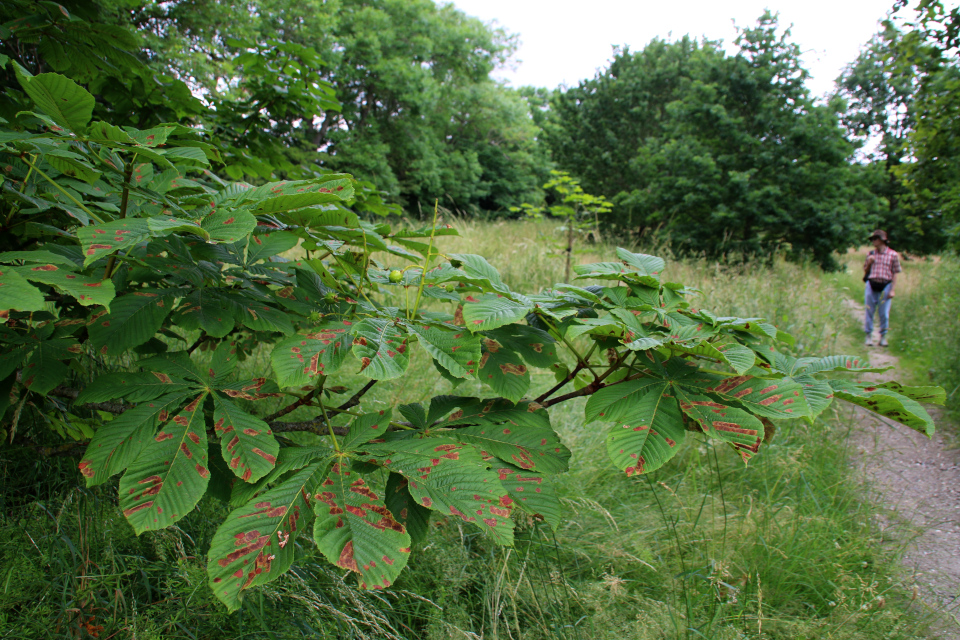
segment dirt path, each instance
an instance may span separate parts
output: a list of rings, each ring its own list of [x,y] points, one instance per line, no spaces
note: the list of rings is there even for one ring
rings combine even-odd
[[[915,581],[917,597],[927,606],[945,613],[945,619],[934,637],[950,640],[960,640],[960,450],[948,449],[943,436],[938,434],[931,439],[907,427],[886,421],[862,409],[856,408],[858,426],[851,432],[855,449],[860,455],[858,463],[878,501],[888,511],[878,517],[885,544],[906,545],[903,562]],[[869,351],[870,363],[880,366],[897,366],[897,358],[884,348],[870,347]],[[849,299],[850,311],[862,319],[863,307]],[[891,379],[890,374],[865,374],[866,379],[880,381]],[[931,413],[939,426],[941,416]]]

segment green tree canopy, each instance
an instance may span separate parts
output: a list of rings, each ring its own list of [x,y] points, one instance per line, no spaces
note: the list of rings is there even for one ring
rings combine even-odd
[[[799,49],[778,26],[776,17],[766,13],[754,28],[740,30],[738,55],[726,55],[718,43],[684,38],[672,43],[656,40],[637,53],[619,49],[609,69],[554,98],[549,140],[559,166],[582,178],[585,189],[614,199],[617,205],[612,217],[621,233],[640,234],[656,228],[667,234],[678,252],[717,255],[728,252],[762,254],[783,246],[796,256],[809,255],[826,268],[833,265],[833,253],[859,241],[871,195],[858,184],[847,162],[855,147],[846,139],[838,117],[840,103],[816,104],[803,84],[808,74],[800,65]]]

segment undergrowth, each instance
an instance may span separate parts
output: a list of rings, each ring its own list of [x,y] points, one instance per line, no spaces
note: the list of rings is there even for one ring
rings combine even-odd
[[[865,500],[848,461],[849,418],[834,411],[812,425],[799,421],[781,428],[772,443],[745,468],[734,452],[693,438],[675,459],[651,475],[628,479],[608,464],[602,430],[583,427],[582,405],[569,404],[551,413],[557,430],[576,457],[560,491],[575,514],[555,532],[533,521],[519,523],[516,547],[502,549],[455,520],[434,520],[431,534],[395,588],[384,593],[365,592],[320,561],[306,536],[293,572],[248,596],[241,611],[228,615],[209,590],[204,572],[206,548],[225,507],[210,499],[176,527],[136,538],[117,510],[114,485],[82,490],[74,459],[5,447],[0,455],[0,638],[134,638],[138,640],[239,638],[576,639],[892,639],[925,638],[925,619],[898,578],[896,552],[884,550],[872,520],[877,508]],[[684,261],[668,264],[668,278],[699,284],[706,307],[736,316],[752,308],[797,337],[797,353],[849,352],[855,321],[843,304],[845,280],[825,277],[815,268],[774,260],[771,266]],[[450,238],[442,248],[487,255],[511,287],[533,291],[562,279],[563,261],[551,256],[554,224],[463,222],[461,238]],[[450,390],[424,356],[410,362],[417,374],[375,388],[369,398],[388,405],[412,379],[422,399]],[[914,313],[957,278],[945,262],[926,280],[939,289],[900,290],[895,313]],[[269,365],[266,352],[243,363],[251,372]],[[941,324],[931,319],[925,330],[949,339]],[[550,388],[553,377],[541,374],[535,388]],[[903,340],[895,348],[907,352],[920,343]],[[472,393],[467,382],[457,392]]]

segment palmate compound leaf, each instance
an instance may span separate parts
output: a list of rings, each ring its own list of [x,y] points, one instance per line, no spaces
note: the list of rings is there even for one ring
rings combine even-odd
[[[369,445],[366,450],[379,465],[408,479],[410,492],[416,502],[445,516],[456,516],[479,527],[501,545],[511,545],[513,540],[513,522],[509,519],[512,500],[500,484],[497,476],[474,448],[449,438],[428,437]]]
[[[379,589],[389,587],[406,565],[410,552],[411,539],[403,525],[397,521],[382,499],[364,481],[346,459],[333,463],[316,496],[313,507],[317,517],[314,527],[314,537],[318,548],[331,563],[360,574],[362,588]]]
[[[875,383],[855,383],[843,380],[831,380],[829,383],[836,397],[869,410],[885,417],[901,423],[930,437],[935,433],[935,424],[925,409],[916,401],[891,389],[882,387]]]
[[[556,484],[556,479],[548,475],[523,469],[499,460],[492,460],[493,468],[498,474],[501,484],[512,499],[514,505],[535,518],[543,520],[550,526],[552,530],[556,531],[562,519],[562,510]]]
[[[488,293],[467,296],[464,300],[462,315],[467,327],[472,332],[484,331],[519,322],[533,309],[533,303],[522,296],[516,295],[519,301],[512,300],[499,294]]]
[[[164,424],[168,419],[169,413],[175,412],[194,391],[180,389],[149,402],[145,402],[102,424],[96,431],[79,464],[79,470],[86,480],[86,486],[91,487],[101,484],[113,475],[122,471],[132,463],[155,434],[158,421]]]
[[[351,322],[342,320],[332,320],[320,324],[312,328],[311,332],[303,335],[295,335],[278,342],[271,353],[271,363],[276,374],[278,384],[282,387],[299,387],[312,384],[319,375],[330,375],[338,371],[352,348]]]
[[[137,533],[168,527],[192,511],[206,490],[209,480],[208,446],[202,405],[207,393],[202,393],[163,426],[153,438],[146,443],[135,460],[130,464],[119,485],[120,508]]]
[[[764,438],[764,427],[759,419],[746,411],[721,404],[708,397],[690,392],[683,388],[676,388],[675,393],[683,412],[698,424],[704,433],[711,438],[728,443],[738,451],[745,463],[753,454],[757,453]]]
[[[409,364],[409,356],[407,352],[407,337],[394,322],[373,318],[367,318],[354,325],[353,353],[361,362],[360,372],[367,377],[377,380],[384,380],[396,378],[404,374]]]
[[[607,450],[612,461],[629,476],[649,472],[659,468],[677,453],[686,436],[681,412],[676,399],[671,394],[671,385],[661,380],[645,386],[619,385],[609,388],[620,390],[621,398],[607,397],[607,404],[603,419],[615,421],[607,437]]]
[[[244,590],[274,580],[289,569],[294,559],[296,538],[306,528],[314,498],[331,465],[329,458],[319,458],[305,466],[273,487],[251,499],[248,503],[230,513],[214,535],[208,556],[207,572],[213,592],[232,612],[240,607]]]
[[[221,441],[222,455],[228,466],[240,479],[246,482],[259,480],[274,468],[279,450],[279,445],[267,424],[260,419],[244,411],[227,398],[217,393],[213,394],[214,403],[214,428]]]

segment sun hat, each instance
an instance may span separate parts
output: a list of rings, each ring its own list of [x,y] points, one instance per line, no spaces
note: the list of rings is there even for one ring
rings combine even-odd
[[[872,241],[875,237],[879,239],[886,243],[888,242],[888,236],[886,232],[882,229],[878,229],[873,231],[871,235],[869,236],[868,240]]]

